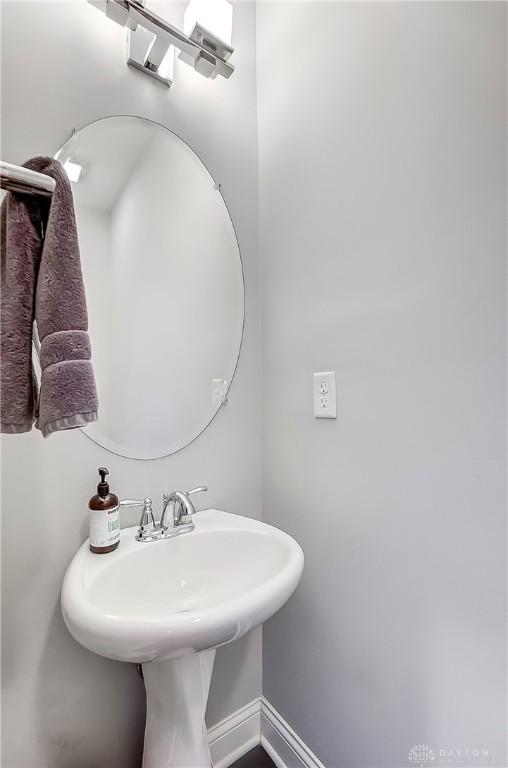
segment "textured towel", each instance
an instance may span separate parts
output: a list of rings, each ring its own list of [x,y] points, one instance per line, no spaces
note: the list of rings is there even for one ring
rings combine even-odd
[[[8,193],[2,204],[0,214],[1,265],[0,406],[1,431],[9,434],[30,431],[34,421],[45,437],[54,431],[83,426],[97,419],[97,398],[88,333],[88,321],[71,187],[67,175],[59,162],[51,158],[37,157],[25,163],[25,167],[48,175],[55,179],[56,186],[51,200],[36,195]],[[35,319],[41,345],[40,359],[42,372],[39,398],[32,360],[32,327]]]

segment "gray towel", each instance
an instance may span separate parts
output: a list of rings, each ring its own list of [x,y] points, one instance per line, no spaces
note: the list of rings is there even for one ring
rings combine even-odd
[[[88,321],[71,187],[62,165],[52,158],[37,157],[24,164],[28,168],[48,175],[55,179],[56,187],[51,200],[36,195],[8,193],[1,206],[0,217],[1,268],[0,401],[1,431],[7,433],[29,432],[34,421],[45,437],[54,431],[83,426],[97,419],[98,405],[88,332]],[[32,327],[35,319],[41,346],[40,360],[42,373],[39,397],[32,361]]]

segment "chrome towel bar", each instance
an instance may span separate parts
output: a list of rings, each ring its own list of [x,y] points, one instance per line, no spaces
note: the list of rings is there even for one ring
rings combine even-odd
[[[29,169],[11,164],[6,162],[0,161],[0,188],[8,191],[36,195],[41,195],[47,197],[51,197],[55,188],[56,182],[52,177]]]

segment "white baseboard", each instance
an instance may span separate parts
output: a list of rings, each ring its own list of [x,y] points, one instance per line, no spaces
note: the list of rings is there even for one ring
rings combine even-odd
[[[208,730],[209,742],[213,768],[227,768],[248,751],[260,743],[260,722],[261,700],[258,698],[236,711]]]
[[[248,751],[260,743],[278,768],[326,768],[269,702],[263,697],[255,700],[238,710],[208,730],[213,768],[227,768]]]
[[[266,699],[262,696],[261,703],[261,744],[278,768],[326,768],[284,719]]]

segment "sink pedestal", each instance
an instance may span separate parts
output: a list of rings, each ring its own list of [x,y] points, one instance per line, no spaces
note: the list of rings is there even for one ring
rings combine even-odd
[[[88,540],[84,542],[68,567],[62,587],[62,614],[67,627],[75,639],[87,649],[105,657],[143,666],[147,698],[144,768],[210,768],[210,754],[205,726],[205,713],[215,654],[213,650],[191,651],[219,647],[239,638],[274,615],[294,592],[302,574],[303,554],[298,544],[284,532],[255,520],[211,509],[197,513],[197,525],[192,533],[151,543],[138,543],[136,527],[121,529],[121,546],[103,559],[90,552]],[[147,589],[147,585],[164,585],[158,588]]]
[[[215,655],[215,649],[180,657],[169,661],[146,663],[142,665],[147,699],[147,710],[143,762],[143,768],[210,768],[211,763],[205,719],[205,713]]]

